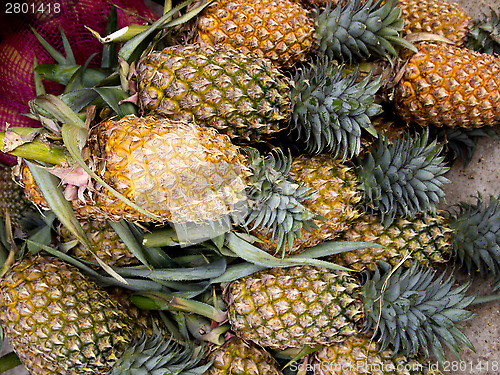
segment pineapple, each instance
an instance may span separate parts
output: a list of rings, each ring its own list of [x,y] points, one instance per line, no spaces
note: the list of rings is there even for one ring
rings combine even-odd
[[[48,210],[48,207],[42,193],[39,189],[37,184],[26,163],[18,158],[17,165],[13,166],[13,177],[16,182],[21,186],[23,190],[25,195],[31,203],[38,207],[41,207]]]
[[[304,229],[291,246],[284,252],[287,256],[302,252],[307,248],[335,238],[349,227],[350,223],[358,217],[360,213],[357,206],[361,200],[362,194],[357,188],[357,182],[353,169],[335,160],[331,155],[321,154],[317,155],[302,155],[294,159],[290,171],[290,176],[296,181],[300,181],[307,187],[311,189],[312,193],[303,203],[306,208],[320,217],[313,220],[317,228],[312,228],[308,231]],[[252,233],[263,242],[255,244],[260,248],[274,254],[277,250],[276,243],[260,230]]]
[[[380,350],[380,345],[372,341],[368,335],[356,335],[349,338],[344,342],[323,347],[314,353],[312,361],[308,366],[313,369],[313,375],[351,375],[366,374],[389,375],[439,375],[442,373],[437,369],[433,369],[431,364],[417,358],[409,358],[402,355],[398,355],[389,349],[384,350]]]
[[[325,59],[321,59],[291,80],[286,77],[266,59],[240,52],[226,46],[203,46],[195,44],[181,46],[177,45],[153,52],[141,59],[137,68],[138,94],[137,101],[142,114],[157,115],[174,119],[193,120],[201,125],[211,126],[230,136],[234,142],[265,142],[291,126],[297,130],[298,137],[308,143],[309,150],[314,152],[329,151],[344,158],[358,154],[362,129],[368,128],[370,124],[369,117],[379,113],[381,108],[374,101],[374,95],[381,85],[380,80],[372,80],[368,77],[358,83],[356,74],[345,74],[344,69]]]
[[[402,56],[405,66],[394,92],[394,101],[397,113],[406,121],[412,121],[423,126],[429,125],[453,127],[473,127],[492,126],[498,124],[500,120],[500,58],[448,44],[431,42],[422,42],[415,45],[419,52]]]
[[[292,252],[296,242],[300,240],[304,232],[308,232],[316,227],[314,221],[318,215],[313,213],[301,203],[314,192],[303,183],[293,179],[290,174],[292,163],[291,157],[286,158],[281,149],[275,149],[265,157],[261,157],[256,150],[248,149],[247,151],[251,161],[249,165],[252,172],[250,180],[250,186],[246,193],[249,198],[249,211],[243,224],[245,228],[256,231],[257,236],[261,235],[265,237],[264,244],[272,242],[276,250],[285,253]]]
[[[313,194],[302,203],[311,212],[321,216],[313,221],[317,227],[303,233],[294,241],[294,246],[287,251],[286,255],[296,254],[325,241],[341,238],[343,232],[347,231],[359,217],[367,211],[376,213],[382,217],[383,225],[388,225],[398,217],[410,219],[424,212],[432,214],[437,212],[436,205],[444,196],[443,185],[449,181],[443,175],[450,169],[444,163],[444,159],[440,154],[442,147],[435,142],[428,143],[428,134],[425,133],[414,138],[407,137],[390,141],[386,138],[380,138],[379,144],[365,154],[354,166],[350,163],[343,163],[326,154],[312,155],[301,155],[293,161],[290,174],[293,179],[302,183],[313,190]],[[276,252],[276,244],[267,242],[256,245],[269,252]],[[259,239],[266,239],[260,230],[256,235]]]
[[[435,140],[431,142],[428,141],[428,132],[427,131],[413,137],[408,136],[398,139],[390,139],[386,137],[379,137],[379,144],[364,154],[358,165],[356,173],[357,177],[360,182],[359,189],[363,191],[363,198],[366,211],[380,213],[387,224],[393,221],[396,216],[405,217],[412,217],[423,212],[435,213],[437,204],[444,196],[443,186],[450,181],[443,175],[450,169],[444,162],[444,158],[441,154],[442,148]]]
[[[92,244],[96,256],[106,264],[113,267],[120,267],[132,265],[139,265],[141,263],[122,241],[116,232],[114,231],[109,223],[105,221],[89,220],[81,220],[80,224]],[[94,255],[90,252],[88,248],[79,242],[75,245],[68,249],[68,253],[80,259],[88,261],[95,261]],[[78,241],[71,232],[61,224],[57,228],[58,242],[63,248],[67,242]]]
[[[154,336],[156,331],[159,330],[165,338],[166,337],[171,336],[158,311],[141,309],[132,303],[130,297],[133,292],[125,288],[116,286],[105,288],[105,290],[113,300],[117,302],[121,307],[134,321],[134,333],[138,338],[142,335]]]
[[[386,248],[367,248],[341,253],[328,257],[330,261],[359,271],[367,268],[373,271],[378,261],[384,261],[395,266],[404,261],[404,266],[409,266],[412,261],[416,261],[423,266],[427,267],[453,259],[465,267],[469,273],[476,271],[485,276],[493,276],[498,277],[500,273],[500,258],[498,254],[498,247],[500,243],[497,221],[500,216],[500,204],[498,198],[490,197],[490,202],[485,205],[480,195],[475,204],[462,202],[448,213],[442,212],[435,215],[423,214],[411,219],[398,218],[387,227],[379,215],[364,215],[354,221],[349,228],[337,239],[348,241],[362,241],[384,245]]]
[[[384,248],[368,248],[336,254],[328,258],[333,262],[359,271],[368,268],[373,271],[379,261],[384,261],[396,267],[403,260],[407,266],[414,260],[420,264],[429,267],[437,263],[443,263],[449,260],[452,251],[450,242],[452,234],[445,218],[440,215],[420,215],[412,219],[396,218],[390,226],[386,227],[378,215],[364,215],[354,221],[348,229],[338,238],[347,241],[359,241],[375,243],[385,246]]]
[[[238,1],[219,0],[212,3],[198,18],[197,27],[199,40],[211,45],[225,44],[238,49],[247,54],[254,53],[280,63],[282,65],[292,65],[297,62],[305,61],[308,52],[314,47],[314,21],[309,15],[307,10],[298,3],[290,0],[273,0],[269,1],[259,0],[251,2],[238,0]]]
[[[461,202],[452,208],[448,221],[448,225],[452,231],[451,240],[453,254],[458,263],[464,266],[469,273],[475,271],[484,276],[493,276],[498,278],[500,275],[500,257],[498,251],[500,243],[500,230],[498,223],[500,216],[500,198],[491,196],[487,204],[484,202],[482,197],[478,195],[475,203],[471,203]]]
[[[408,45],[400,36],[403,26],[403,21],[400,17],[401,11],[396,6],[396,0],[390,0],[384,4],[380,1],[353,1],[339,6],[335,3],[327,3],[325,9],[311,14],[297,2],[292,0],[256,0],[250,2],[246,0],[218,0],[209,5],[198,18],[197,29],[199,40],[210,45],[228,45],[241,50],[246,53],[251,52],[267,58],[282,66],[288,67],[306,60],[310,53],[327,55],[332,58],[365,59],[372,55],[387,57],[391,54],[396,54],[395,46]]]
[[[11,168],[6,167],[0,169],[0,215],[5,219],[8,212],[13,228],[21,228],[23,219],[25,219],[30,213],[34,212],[35,207],[25,195],[22,187],[13,181]]]
[[[227,340],[222,347],[215,349],[207,359],[214,362],[204,375],[282,375],[282,372],[278,369],[278,365],[275,359],[265,350],[250,342],[246,342],[240,338],[234,336]]]
[[[469,27],[472,23],[472,19],[459,4],[447,1],[433,0],[398,0],[398,6],[402,12],[401,16],[404,20],[404,30],[406,34],[421,32],[431,33],[443,36],[455,44],[465,46],[466,41],[469,30]]]
[[[451,166],[455,163],[461,160],[464,168],[471,162],[479,140],[483,137],[494,139],[499,139],[494,127],[470,128],[454,128],[432,127],[430,129],[431,136],[444,145],[443,151],[447,165]]]
[[[483,15],[481,19],[472,19],[467,13],[458,3],[445,1],[433,0],[399,0],[398,5],[402,12],[401,18],[404,18],[404,31],[406,34],[423,32],[440,35],[448,39],[457,46],[464,47],[484,53],[493,54],[500,52],[500,20],[495,9],[490,8],[490,14]]]
[[[315,215],[308,211],[301,203],[308,195],[308,189],[288,176],[290,161],[278,150],[263,158],[258,151],[250,148],[243,150],[231,143],[228,137],[218,134],[215,129],[199,127],[194,124],[150,117],[126,116],[119,120],[110,120],[96,126],[91,134],[88,146],[90,152],[87,162],[106,182],[140,207],[157,215],[160,220],[168,220],[173,224],[182,242],[192,242],[206,239],[230,230],[232,224],[240,225],[249,217],[253,219],[265,216],[266,220],[258,219],[257,227],[273,228],[273,232],[280,241],[279,247],[290,245],[304,228],[309,228]],[[99,185],[95,186],[89,181],[79,188],[78,194],[72,194],[72,179],[70,171],[77,167],[66,158],[55,160],[56,165],[63,168],[65,191],[77,218],[97,221],[119,220],[152,222],[154,219],[114,197],[111,191]],[[29,198],[44,209],[49,207],[25,162],[18,164],[17,175]],[[42,138],[22,146],[15,153],[27,158],[32,158],[30,151],[42,145],[49,149]],[[123,260],[131,258],[131,254],[125,254],[111,245],[111,253],[101,252],[100,258],[114,262],[115,255],[125,256]],[[278,201],[280,215],[275,215]],[[96,242],[97,253],[102,242]],[[75,247],[82,254],[88,252]],[[95,238],[97,232],[89,234]],[[192,234],[192,227],[198,231]]]
[[[338,5],[339,2],[338,1],[330,0],[301,0],[301,4],[302,3],[309,8],[320,7],[325,7],[327,3],[331,2],[334,6]]]
[[[142,113],[159,115],[179,120],[193,121],[211,126],[227,134],[233,139],[250,140],[258,137],[269,136],[283,129],[283,121],[290,115],[289,80],[265,59],[252,55],[247,55],[232,48],[191,45],[177,45],[158,51],[154,51],[140,60],[137,67],[138,93],[138,104]]]
[[[304,233],[295,241],[301,250],[335,238],[349,227],[352,222],[359,217],[358,205],[362,198],[362,194],[357,188],[356,178],[353,169],[336,161],[330,155],[320,154],[318,155],[301,155],[294,160],[291,171],[291,177],[314,189],[314,194],[303,202],[306,208],[320,216],[324,220],[315,220],[318,228]]]
[[[239,149],[230,142],[228,138],[218,134],[214,129],[199,127],[193,124],[149,117],[138,118],[130,114],[119,120],[104,121],[92,129],[88,146],[90,153],[89,163],[100,176],[105,181],[124,196],[156,216],[161,220],[177,223],[210,221],[219,219],[236,211],[235,205],[244,199],[244,180],[247,174],[246,159]],[[76,214],[80,219],[109,220],[120,220],[152,222],[154,219],[132,208],[117,198],[107,189],[98,186],[93,188],[88,188],[83,192],[85,200],[75,197],[71,201]],[[39,197],[39,193],[28,191],[27,196],[35,198]],[[29,175],[24,188],[33,188]],[[21,177],[26,176],[26,168],[20,170]]]
[[[415,355],[422,349],[428,356],[429,348],[440,361],[444,360],[443,343],[450,347],[454,353],[458,355],[460,343],[471,347],[470,341],[457,329],[457,322],[471,318],[474,314],[464,309],[475,299],[464,295],[468,285],[452,289],[453,281],[451,277],[444,279],[444,274],[435,279],[436,271],[420,269],[415,265],[403,272],[403,268],[393,269],[388,265],[381,263],[382,271],[377,270],[362,286],[355,276],[343,271],[334,271],[312,266],[266,269],[231,282],[224,290],[224,297],[228,307],[229,321],[235,334],[245,340],[250,340],[264,347],[281,348],[327,345],[343,341],[366,330],[372,330],[384,351],[389,345],[394,345],[394,351],[409,355]]]
[[[182,346],[174,345],[161,335],[147,336],[136,326],[136,322],[103,290],[72,266],[55,257],[40,254],[26,256],[13,265],[0,282],[0,321],[15,352],[31,374],[108,374],[150,373],[178,365],[180,372],[196,366],[198,353],[181,352]],[[170,355],[161,360],[166,353]]]

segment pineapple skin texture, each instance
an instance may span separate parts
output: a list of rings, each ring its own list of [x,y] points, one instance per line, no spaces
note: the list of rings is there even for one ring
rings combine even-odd
[[[234,336],[225,342],[223,346],[218,348],[209,355],[208,360],[214,360],[213,364],[205,373],[205,375],[282,375],[282,372],[278,370],[278,365],[276,361],[268,352],[261,348],[250,342],[246,342],[238,337]]]
[[[317,155],[300,155],[293,160],[290,172],[290,177],[311,189],[314,193],[302,203],[308,210],[326,219],[314,221],[318,228],[310,231],[303,230],[301,237],[296,239],[292,248],[285,251],[287,256],[300,253],[308,248],[336,238],[343,232],[347,230],[352,222],[361,216],[356,207],[363,197],[356,187],[357,183],[356,177],[352,169],[344,165],[327,154],[319,154]],[[263,243],[256,242],[256,246],[272,254],[276,253],[276,245],[267,241]],[[259,239],[267,240],[262,234],[256,230],[253,234]]]
[[[261,271],[232,282],[225,290],[224,295],[228,308],[229,321],[233,330],[237,336],[255,343],[260,346],[277,349],[321,345],[342,341],[347,337],[358,332],[364,315],[362,303],[360,299],[360,284],[346,272],[335,272],[317,267],[303,266],[301,267],[279,268]]]
[[[430,124],[437,126],[460,127],[470,128],[496,125],[500,120],[500,59],[494,56],[443,43],[430,43],[425,42],[416,44],[418,52],[410,56],[402,77],[395,89],[394,97],[397,112],[406,121],[412,121],[423,126]]]
[[[323,347],[313,354],[313,358],[309,366],[313,369],[314,375],[356,375],[360,374],[383,375],[439,375],[442,373],[438,370],[432,370],[420,361],[400,355],[396,355],[388,349],[380,351],[380,346],[376,342],[372,342],[370,336],[364,335],[355,335],[340,343]]]
[[[65,374],[69,375],[107,373],[126,348],[133,338],[132,331],[135,323],[130,316],[119,308],[118,304],[104,291],[73,267],[57,258],[43,255],[37,255],[24,258],[15,264],[0,282],[0,321],[11,344],[21,361],[31,374]]]
[[[25,162],[21,160],[18,160],[18,164],[13,167],[13,173],[15,181],[22,187],[25,195],[33,204],[44,209],[49,209],[46,202],[34,179],[34,178]]]
[[[432,216],[428,215],[411,219],[398,218],[390,226],[386,228],[379,217],[372,215],[366,215],[353,222],[349,229],[343,233],[340,239],[346,241],[358,241],[375,243],[385,246],[385,248],[368,248],[345,252],[328,257],[330,261],[358,271],[369,269],[374,272],[377,263],[382,260],[395,266],[408,257],[403,263],[409,266],[413,260],[426,267],[430,267],[437,263],[445,263],[451,255],[451,249],[450,236],[452,231],[442,216]]]
[[[199,41],[211,45],[227,45],[246,53],[254,53],[261,57],[267,58],[279,65],[288,67],[306,60],[307,55],[314,45],[314,30],[313,19],[309,16],[308,11],[295,1],[287,0],[220,0],[213,3],[205,9],[198,19],[197,28]]]
[[[91,135],[91,141],[95,148],[93,155],[99,155],[97,162],[105,181],[133,202],[164,220],[176,223],[191,222],[202,222],[216,220],[231,213],[234,206],[244,199],[246,160],[237,147],[232,144],[228,137],[218,134],[214,129],[201,127],[191,124],[150,117],[125,116],[118,121],[108,121],[100,124]],[[141,218],[146,221],[145,215],[136,212],[112,195],[106,189],[102,189],[102,194],[98,195],[96,204],[112,217],[133,221]]]
[[[93,249],[98,258],[108,265],[114,267],[121,267],[140,264],[140,262],[121,240],[117,233],[115,232],[107,221],[89,220],[81,220],[80,224],[87,235],[93,247]],[[75,246],[69,249],[68,253],[80,259],[92,262],[95,262],[94,255],[84,246],[79,241]],[[76,240],[72,233],[63,225],[59,225],[57,229],[59,243],[62,243]]]
[[[338,237],[343,232],[349,228],[351,223],[359,217],[360,213],[356,207],[363,197],[357,187],[357,179],[353,170],[327,154],[301,155],[294,160],[290,172],[291,177],[297,181],[303,182],[315,192],[304,202],[304,206],[312,212],[325,218],[327,220],[315,220],[319,229],[314,229],[309,232],[304,232],[298,243],[301,249],[305,249]]]
[[[166,326],[162,318],[157,310],[143,310],[134,305],[130,298],[132,291],[118,286],[116,287],[109,287],[105,289],[109,294],[119,305],[122,310],[127,312],[127,314],[134,320],[133,333],[137,339],[141,339],[144,335],[147,336],[153,337],[158,329],[160,330],[165,337],[170,337],[171,333]]]
[[[233,145],[228,137],[220,134],[215,129],[200,127],[194,124],[156,118],[151,116],[139,118],[129,115],[117,121],[112,120],[101,123],[92,129],[90,136],[91,164],[96,171],[108,184],[134,203],[158,217],[162,221],[177,223],[196,222],[205,222],[223,218],[240,209],[240,205],[245,199],[246,178],[249,174],[245,157],[237,146]],[[156,220],[136,210],[117,198],[104,187],[97,186],[84,192],[85,200],[76,199],[70,200],[76,216],[80,219],[118,221],[123,219],[130,222],[152,222]],[[20,171],[20,179],[30,200],[44,208],[49,208],[28,169],[25,165]]]
[[[30,211],[34,210],[34,207],[26,196],[22,187],[13,180],[11,168],[4,168],[0,169],[0,216],[4,218],[6,217],[6,212],[8,212],[10,217],[13,228],[21,228],[21,221],[26,215]]]
[[[400,0],[397,5],[401,10],[401,17],[404,21],[404,30],[406,34],[415,33],[430,33],[443,36],[459,46],[465,46],[469,26],[472,19],[461,6],[456,3],[438,0]]]
[[[240,142],[258,142],[270,137],[284,128],[283,122],[291,117],[290,98],[290,80],[286,77],[268,60],[252,54],[246,54],[229,47],[192,44],[183,46],[174,46],[149,54],[140,61],[137,67],[138,79],[138,103],[142,113],[167,117],[175,120],[194,121],[201,125],[216,128],[219,132],[229,135],[232,140]]]

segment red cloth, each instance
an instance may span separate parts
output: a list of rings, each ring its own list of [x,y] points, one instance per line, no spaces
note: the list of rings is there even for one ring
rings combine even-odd
[[[28,101],[35,97],[33,70],[35,55],[39,64],[55,62],[38,41],[30,29],[31,26],[60,53],[65,54],[60,34],[59,27],[63,29],[69,41],[78,64],[82,64],[95,52],[100,53],[92,61],[90,66],[100,66],[102,45],[84,26],[90,27],[104,36],[109,14],[113,5],[117,5],[118,24],[119,28],[132,24],[141,24],[158,19],[157,15],[140,0],[61,0],[57,2],[50,2],[43,0],[28,0],[28,13],[1,14],[0,19],[2,26],[0,33],[0,82],[0,131],[4,130],[7,121],[11,126],[25,126],[36,127],[41,125],[37,122],[19,114],[29,112]],[[63,86],[44,80],[45,91],[57,95],[62,93]],[[0,162],[12,164],[13,158],[0,152]],[[47,8],[50,3],[52,8]]]

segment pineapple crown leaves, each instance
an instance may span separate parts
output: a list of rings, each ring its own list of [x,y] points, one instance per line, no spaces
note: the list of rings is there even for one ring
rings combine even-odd
[[[427,130],[420,135],[413,137],[407,136],[400,139],[391,140],[386,137],[380,137],[378,147],[371,152],[366,153],[357,168],[357,176],[360,183],[359,188],[363,193],[364,201],[368,211],[372,210],[380,213],[386,225],[390,225],[396,216],[413,218],[418,213],[427,212],[436,214],[436,203],[445,196],[442,186],[450,181],[443,176],[450,168],[444,163],[444,156],[440,156],[443,146],[434,141],[428,142],[429,132]]]
[[[202,375],[210,367],[211,363],[200,365],[205,353],[205,347],[189,344],[182,345],[164,337],[158,330],[153,336],[144,335],[134,344],[128,347],[111,369],[108,375],[141,375],[145,374],[162,375],[186,374],[195,375]]]
[[[401,37],[404,21],[401,17],[401,9],[396,6],[397,0],[384,1],[380,0],[375,1],[371,0],[364,2],[359,0],[345,2],[345,4],[336,6],[334,2],[328,2],[325,9],[315,17],[316,40],[320,53],[336,59],[353,61],[357,59],[365,60],[372,55],[390,59],[390,55],[397,56],[396,48],[401,46],[415,51],[414,46]]]
[[[467,39],[467,48],[484,53],[500,55],[500,15],[492,8],[490,8],[490,15],[484,15],[482,19],[475,20],[469,28]]]
[[[446,128],[430,126],[430,136],[437,139],[438,142],[443,144],[443,150],[447,164],[451,166],[456,160],[461,159],[464,167],[468,165],[472,159],[474,151],[476,148],[479,137],[488,137],[496,140],[500,140],[500,137],[493,128]]]
[[[249,212],[245,220],[245,226],[253,225],[252,229],[261,228],[265,230],[265,234],[272,233],[272,240],[277,242],[277,251],[292,247],[294,240],[302,235],[302,229],[309,230],[316,227],[313,221],[317,216],[306,209],[301,203],[312,194],[310,189],[292,179],[289,174],[293,158],[285,156],[282,150],[277,148],[272,150],[267,156],[262,157],[257,150],[248,147],[247,152],[249,157],[252,174],[247,192],[250,203]]]
[[[344,66],[339,66],[327,58],[322,58],[296,75],[291,89],[293,130],[297,131],[299,139],[305,142],[309,152],[319,153],[326,149],[332,152],[337,157],[341,152],[343,161],[349,156],[359,155],[361,131],[371,125],[370,117],[381,113],[381,106],[374,102],[374,97],[381,85],[381,79],[373,79],[371,74],[358,81],[358,70],[351,74],[346,74]]]
[[[456,205],[450,215],[449,222],[449,227],[453,230],[451,237],[452,247],[459,262],[466,267],[469,272],[477,270],[484,275],[500,276],[500,202],[498,198],[491,196],[488,204],[484,204],[482,197],[478,194],[476,204],[461,202]]]
[[[436,278],[437,271],[432,269],[424,269],[415,264],[406,270],[402,267],[393,270],[389,264],[381,262],[376,270],[367,280],[362,288],[366,315],[365,324],[365,329],[374,329],[376,337],[381,345],[383,350],[392,344],[396,352],[415,356],[422,349],[427,357],[430,350],[442,364],[444,358],[443,342],[459,359],[460,344],[464,344],[473,350],[472,345],[468,339],[459,329],[458,322],[467,320],[473,317],[474,313],[465,309],[473,302],[474,297],[467,297],[466,294],[469,284],[462,285],[453,289],[454,280],[451,275],[445,278],[444,272]]]

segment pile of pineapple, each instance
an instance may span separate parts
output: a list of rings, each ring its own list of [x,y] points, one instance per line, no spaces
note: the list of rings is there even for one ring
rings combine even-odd
[[[440,374],[439,366],[445,359],[445,347],[458,357],[464,346],[473,348],[459,324],[473,317],[470,306],[481,301],[434,266],[448,262],[460,264],[470,273],[499,279],[500,271],[500,204],[497,198],[460,205],[446,212],[440,210],[450,163],[470,157],[479,136],[492,136],[492,127],[500,123],[500,24],[496,12],[474,21],[458,5],[429,0],[348,0],[344,1],[254,0],[166,2],[164,15],[152,25],[115,30],[116,13],[111,12],[106,36],[91,30],[103,44],[102,69],[76,65],[67,42],[64,56],[39,39],[59,63],[35,66],[34,73],[38,96],[30,102],[31,116],[42,123],[41,129],[10,128],[0,134],[1,150],[19,158],[12,170],[3,169],[0,205],[3,216],[1,232],[0,324],[14,351],[0,360],[2,370],[21,364],[32,374]],[[44,94],[42,78],[63,84],[66,90],[59,96]]]

